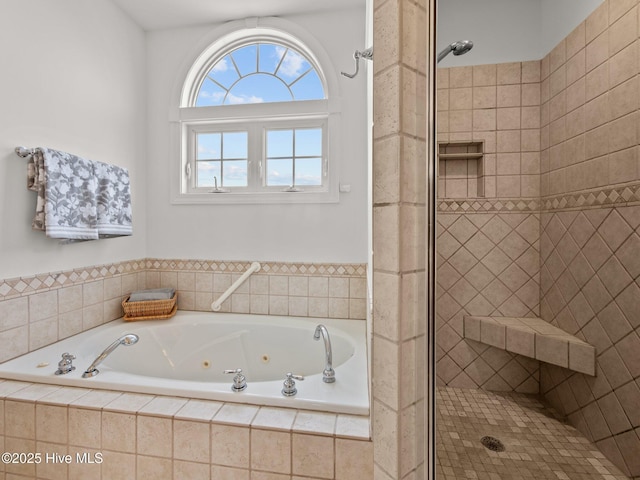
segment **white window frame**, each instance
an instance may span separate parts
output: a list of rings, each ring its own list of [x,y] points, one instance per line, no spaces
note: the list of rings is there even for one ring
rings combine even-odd
[[[180,104],[171,117],[171,145],[176,157],[171,199],[173,204],[335,203],[339,201],[339,188],[338,165],[340,153],[340,98],[333,97],[323,68],[307,47],[291,35],[279,30],[261,28],[247,29],[245,24],[242,29],[231,33],[210,45],[193,64],[184,82]],[[327,99],[265,103],[195,107],[195,98],[202,80],[216,61],[240,45],[253,43],[258,41],[277,43],[293,48],[305,56],[317,71],[323,82]],[[321,127],[323,131],[323,186],[301,186],[298,191],[284,191],[282,186],[265,186],[265,143],[264,130],[274,128]],[[194,131],[209,130],[213,131],[232,130],[239,131],[246,130],[251,132],[249,142],[248,187],[225,187],[230,192],[212,193],[213,187],[194,188],[195,153],[191,137]]]

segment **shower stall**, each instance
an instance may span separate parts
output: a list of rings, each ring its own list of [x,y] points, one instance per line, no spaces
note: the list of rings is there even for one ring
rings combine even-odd
[[[490,10],[501,3],[491,1],[475,7],[463,0],[439,3],[439,36],[473,37],[476,46],[465,57],[471,45],[456,41],[441,50],[437,72],[437,151],[438,163],[436,308],[437,450],[440,479],[469,478],[640,479],[640,263],[640,166],[638,162],[639,57],[638,2],[570,2],[574,11],[562,16],[564,26],[552,21],[547,2],[513,2],[514,11]],[[549,47],[530,41],[537,28],[557,40]]]

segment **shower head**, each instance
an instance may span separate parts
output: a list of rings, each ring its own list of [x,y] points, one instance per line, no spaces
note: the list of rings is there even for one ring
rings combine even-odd
[[[457,41],[451,44],[441,51],[438,55],[437,60],[437,64],[451,52],[456,56],[462,55],[466,53],[473,48],[473,42],[469,40],[464,40],[460,41]]]

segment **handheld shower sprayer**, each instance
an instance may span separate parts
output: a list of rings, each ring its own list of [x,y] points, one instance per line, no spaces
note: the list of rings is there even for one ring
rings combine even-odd
[[[460,41],[457,41],[451,44],[441,51],[438,55],[437,59],[437,63],[444,59],[449,53],[453,53],[456,56],[462,55],[470,51],[473,47],[473,42],[469,40],[464,40]]]

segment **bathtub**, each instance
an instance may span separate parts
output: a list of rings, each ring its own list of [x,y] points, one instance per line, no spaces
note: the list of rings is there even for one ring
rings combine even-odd
[[[168,320],[133,322],[117,320],[0,364],[0,378],[91,388],[175,396],[365,415],[369,413],[365,322],[357,320],[313,319],[308,318],[179,311],[176,316]],[[324,341],[313,339],[315,328],[320,322],[326,326],[331,337],[336,383],[323,383],[322,377],[325,361]],[[98,367],[100,373],[94,377],[82,379],[82,373],[107,346],[128,332],[139,336],[139,342],[129,346],[120,345]],[[287,372],[305,376],[304,381],[296,381],[298,392],[294,397],[283,397],[281,390]],[[223,374],[223,370],[242,368],[248,387],[240,392],[231,391],[233,375]],[[61,356],[65,351],[75,355],[75,371],[64,375],[55,375]]]

